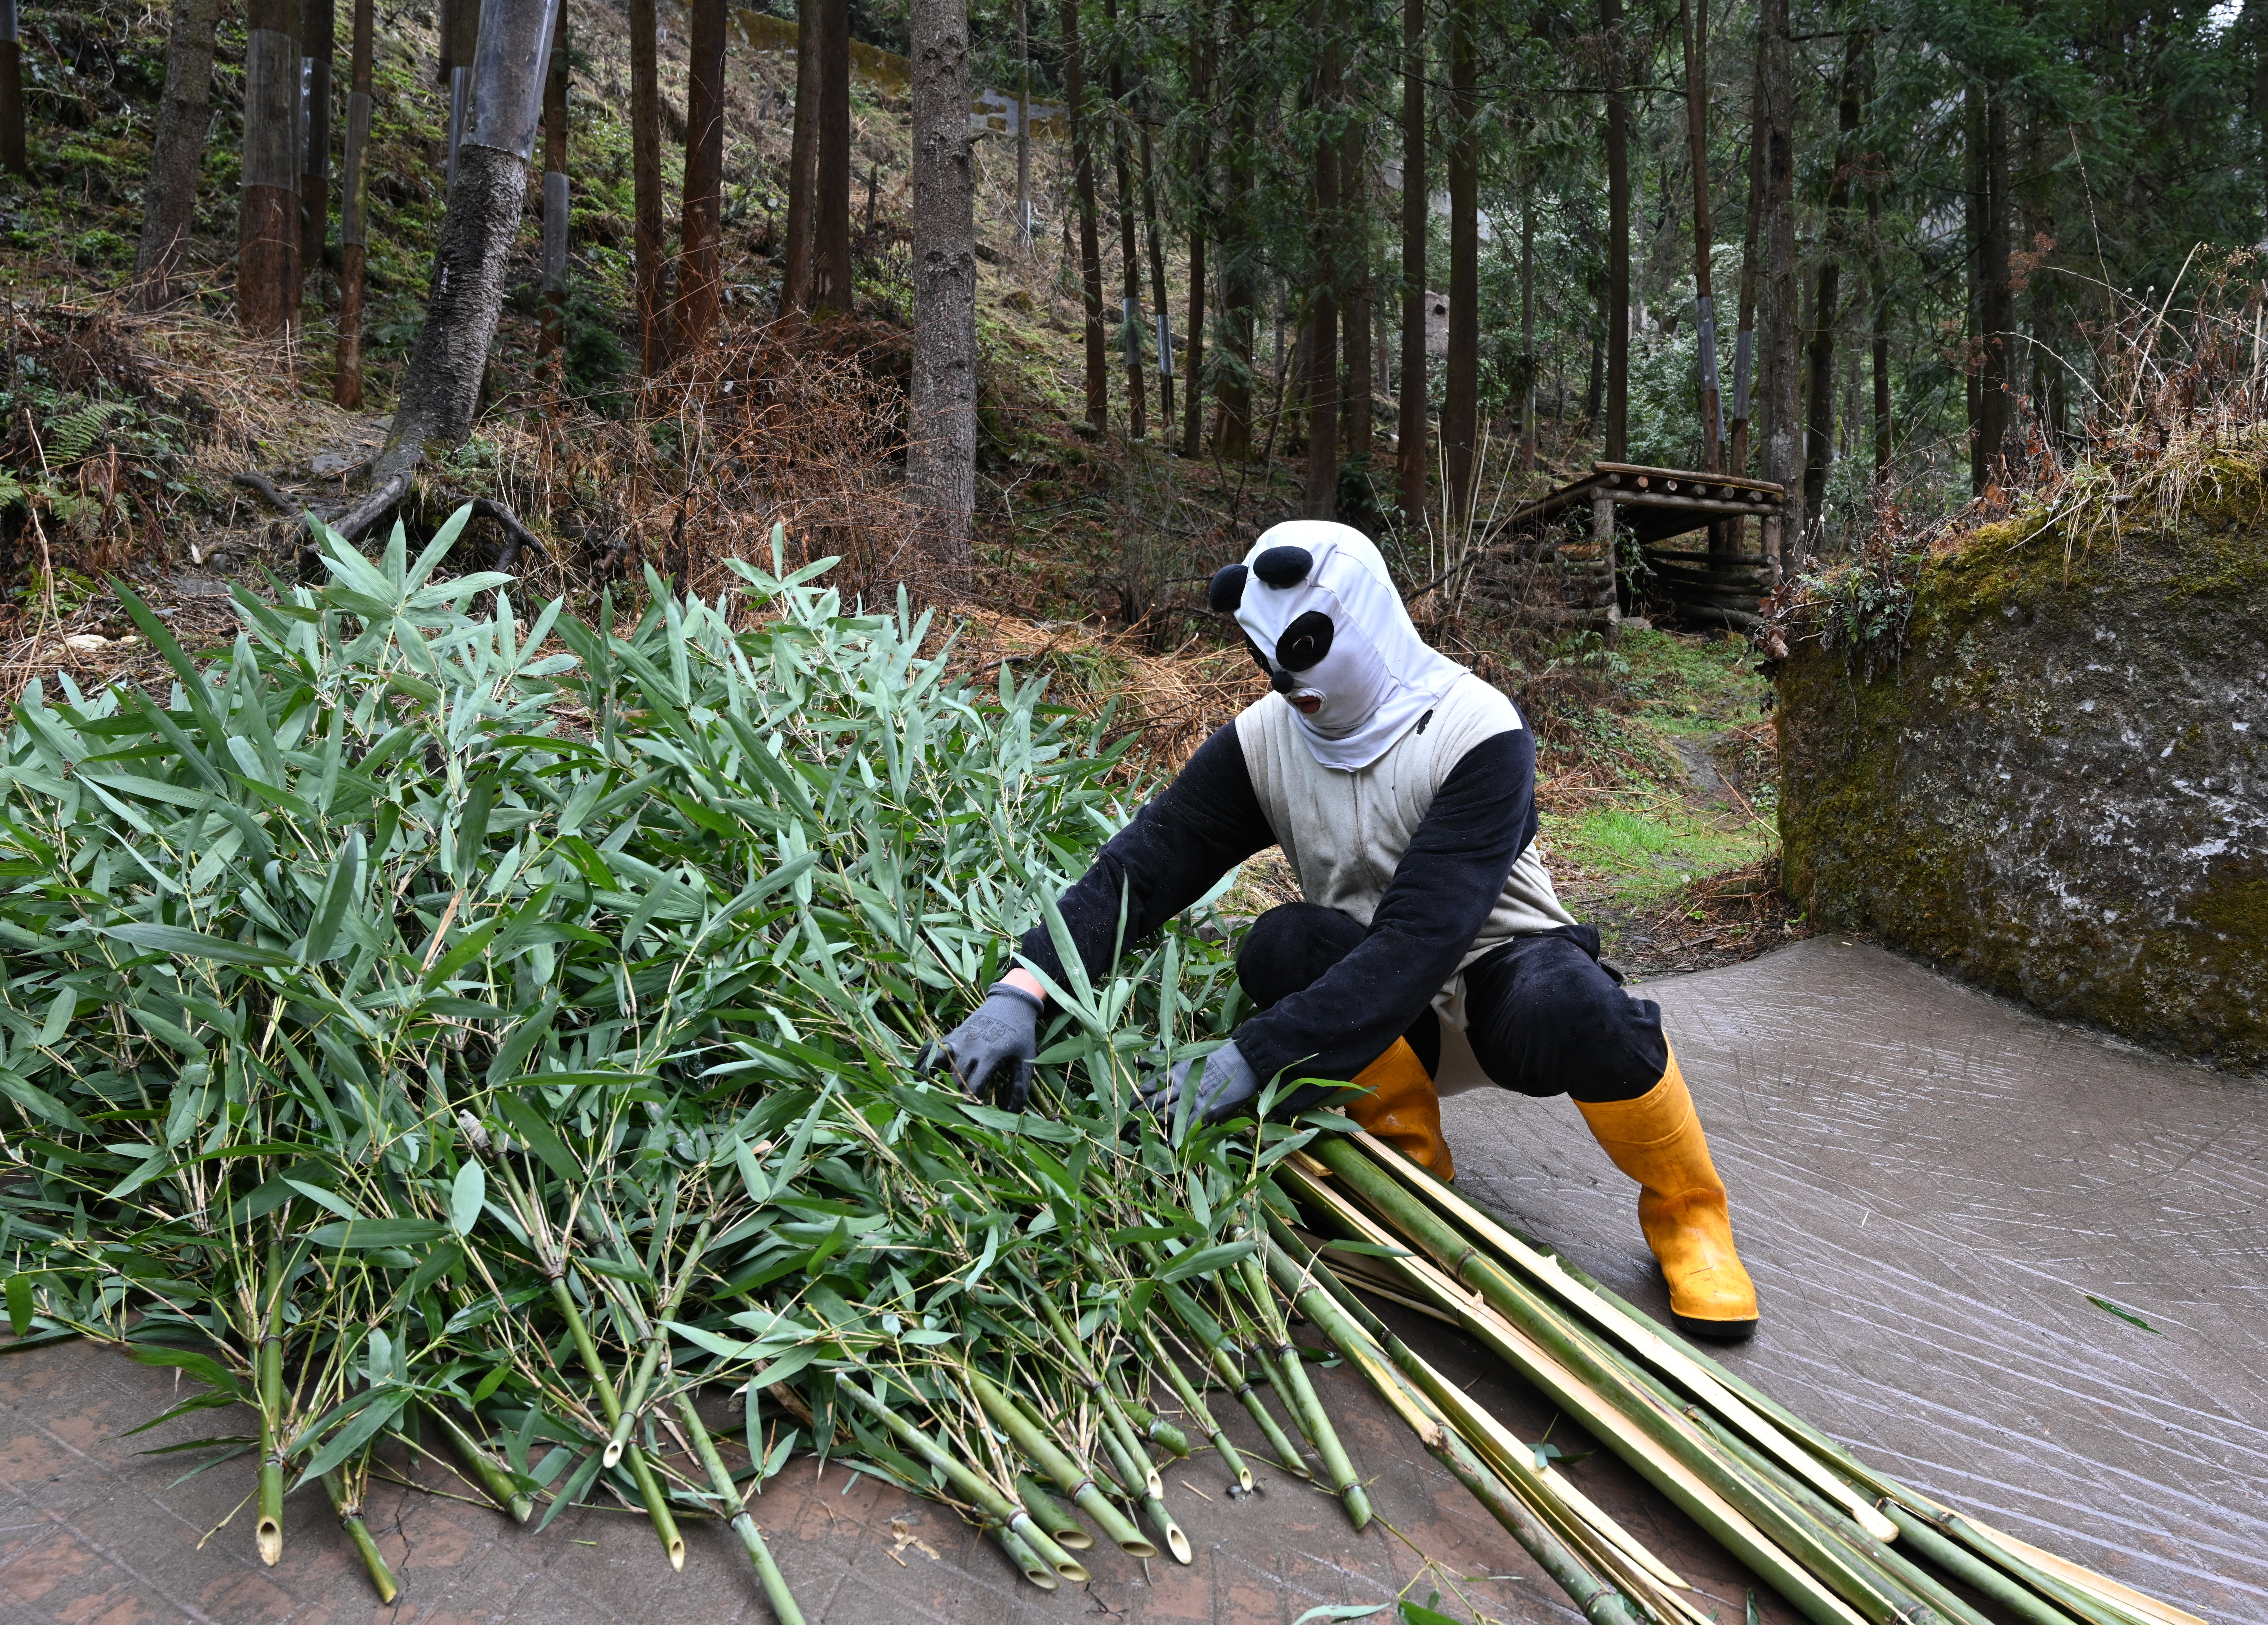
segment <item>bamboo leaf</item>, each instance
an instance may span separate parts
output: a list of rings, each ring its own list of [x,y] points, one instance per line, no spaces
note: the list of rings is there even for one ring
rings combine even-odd
[[[452,1184],[450,1208],[450,1225],[460,1237],[468,1236],[479,1217],[486,1197],[486,1179],[484,1172],[478,1162],[468,1159],[460,1169]]]
[[[117,926],[95,928],[99,932],[147,951],[232,964],[280,968],[298,963],[291,954],[169,925],[143,922]]]

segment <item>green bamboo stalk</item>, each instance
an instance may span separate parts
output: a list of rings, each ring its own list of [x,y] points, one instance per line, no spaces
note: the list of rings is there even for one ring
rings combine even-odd
[[[1685,1413],[1698,1425],[1712,1433],[1719,1445],[1737,1457],[1753,1472],[1773,1482],[1789,1498],[1810,1514],[1816,1528],[1872,1562],[1955,1625],[1992,1625],[1929,1573],[1843,1516],[1840,1508],[1816,1495],[1720,1423],[1694,1406]]]
[[[1941,1569],[2029,1625],[2077,1625],[2073,1616],[1943,1535],[1926,1519],[1886,1496],[1878,1506],[1898,1529],[1902,1539]]]
[[[320,1475],[320,1482],[345,1532],[361,1555],[382,1605],[391,1605],[398,1595],[399,1586],[361,1516],[358,1498],[349,1497],[340,1472],[335,1469]]]
[[[1437,1209],[1456,1225],[1543,1288],[1552,1298],[1613,1338],[1715,1413],[1783,1469],[1805,1482],[1813,1492],[1831,1501],[1879,1543],[1895,1540],[1896,1530],[1866,1497],[1854,1492],[1780,1429],[1666,1340],[1649,1320],[1627,1313],[1573,1277],[1556,1255],[1531,1245],[1387,1143],[1360,1132],[1352,1137],[1409,1190]]]
[[[1495,1314],[1479,1315],[1459,1294],[1438,1291],[1428,1276],[1403,1260],[1388,1261],[1406,1279],[1438,1301],[1682,1507],[1819,1625],[1845,1625],[1852,1611],[1876,1625],[1890,1625],[1903,1607],[1921,1606],[1878,1574],[1854,1567],[1842,1551],[1811,1536],[1793,1511],[1698,1437],[1681,1415],[1665,1412],[1622,1366],[1576,1341],[1557,1317],[1399,1186],[1363,1153],[1333,1137],[1318,1142],[1327,1166],[1391,1218],[1400,1235],[1454,1267],[1453,1277],[1487,1303]],[[1500,1323],[1530,1340],[1550,1364],[1539,1364],[1521,1343],[1501,1336]],[[1341,1217],[1319,1184],[1293,1171],[1338,1222]],[[1376,1242],[1386,1232],[1350,1227],[1359,1239]],[[1926,1612],[1904,1616],[1910,1623],[1931,1616]],[[1629,1437],[1625,1428],[1643,1436],[1645,1445]]]
[[[806,1625],[800,1610],[697,1411],[689,1393],[681,1391],[675,1397],[675,1407],[685,1431],[709,1476],[711,1487],[727,1514],[729,1523],[750,1558],[779,1625]]]
[[[1311,1254],[1295,1262],[1287,1246],[1270,1251],[1267,1268],[1300,1310],[1350,1361],[1425,1445],[1538,1563],[1593,1625],[1625,1625],[1634,1616],[1622,1592],[1603,1581],[1485,1466],[1463,1439],[1444,1423],[1438,1413],[1382,1357],[1376,1339],[1393,1336]],[[1269,1215],[1272,1232],[1279,1223]]]
[[[1182,1430],[1166,1422],[1144,1407],[1121,1395],[1120,1399],[1128,1418],[1144,1440],[1160,1445],[1176,1460],[1185,1460],[1190,1453],[1188,1438]]]
[[[1084,1584],[1090,1573],[1059,1547],[1020,1505],[1011,1500],[974,1470],[899,1415],[884,1401],[846,1376],[838,1379],[836,1387],[878,1420],[916,1456],[938,1471],[986,1518],[985,1526],[1033,1584],[1050,1592],[1058,1588],[1059,1577]]]
[[[1236,1449],[1219,1426],[1202,1397],[1164,1345],[1152,1324],[1145,1319],[1140,1329],[1153,1355],[1152,1369],[1163,1371],[1186,1411],[1207,1436],[1222,1461],[1234,1475],[1240,1489],[1248,1492],[1253,1487],[1252,1474]]]
[[[427,1406],[427,1413],[437,1423],[460,1463],[498,1506],[519,1523],[525,1524],[533,1513],[534,1500],[472,1435],[437,1404]]]
[[[264,1564],[273,1567],[283,1555],[283,1505],[284,1485],[282,1301],[284,1287],[280,1245],[270,1243],[267,1261],[268,1283],[256,1357],[256,1381],[261,1415],[261,1438],[257,1498],[256,1546]]]
[[[1906,1509],[1908,1522],[1940,1532],[1959,1526],[1980,1562],[2003,1576],[2033,1584],[2071,1612],[2063,1617],[2122,1625],[2147,1617],[2097,1593],[2083,1593],[2070,1584],[2044,1572],[1994,1540],[1991,1533],[1932,1498],[1874,1469],[1761,1389],[1670,1328],[1651,1321],[1643,1312],[1563,1259],[1558,1265],[1569,1276],[1633,1319],[1649,1326],[1660,1337],[1779,1427],[1788,1436],[1852,1484],[1878,1497],[1877,1506],[1899,1529],[1902,1538],[1911,1533],[1897,1507]],[[2039,1594],[2019,1585],[2018,1592],[2040,1606]]]
[[[1937,1528],[1948,1533],[2015,1578],[2029,1585],[2088,1625],[2156,1625],[2149,1616],[2097,1592],[2085,1590],[2007,1549],[1962,1516],[1948,1511],[1930,1520]]]
[[[984,1412],[1034,1464],[1050,1477],[1071,1500],[1094,1520],[1103,1533],[1130,1555],[1144,1559],[1156,1555],[1159,1550],[1105,1496],[1092,1474],[1077,1463],[1006,1394],[979,1372],[970,1368],[965,1374]]]
[[[1185,1565],[1193,1563],[1193,1548],[1186,1535],[1171,1515],[1161,1496],[1145,1493],[1141,1502],[1154,1526],[1165,1538],[1168,1553],[1178,1562]]]
[[[1159,1293],[1206,1353],[1221,1379],[1243,1404],[1271,1450],[1276,1452],[1276,1465],[1303,1478],[1313,1476],[1301,1456],[1249,1383],[1237,1357],[1241,1351],[1231,1342],[1219,1324],[1176,1284],[1168,1283]]]
[[[1239,1265],[1251,1302],[1265,1335],[1274,1342],[1277,1364],[1283,1375],[1286,1401],[1315,1448],[1356,1529],[1366,1527],[1373,1513],[1365,1489],[1307,1378],[1302,1359],[1276,1305],[1263,1264],[1256,1256],[1248,1255]]]
[[[1042,1294],[1036,1302],[1061,1341],[1067,1367],[1094,1400],[1103,1422],[1101,1435],[1115,1467],[1130,1495],[1162,1497],[1162,1482],[1143,1447],[1141,1439],[1118,1402],[1116,1395],[1084,1357],[1078,1337],[1051,1298]]]
[[[1015,1476],[1018,1499],[1030,1515],[1065,1550],[1079,1551],[1089,1550],[1094,1546],[1094,1537],[1065,1506],[1028,1474],[1020,1473]]]
[[[623,1415],[620,1397],[562,1274],[551,1274],[548,1280],[553,1301],[568,1324],[571,1338],[597,1391],[604,1414],[611,1425]],[[682,1570],[686,1548],[664,1494],[641,1450],[631,1443],[624,1453],[639,1494],[673,1569]]]
[[[622,1415],[615,1420],[602,1457],[602,1467],[615,1467],[629,1440],[668,1342],[662,1324],[674,1319],[706,1246],[711,1228],[711,1221],[704,1217],[666,1295],[652,1321],[644,1327],[639,1366],[623,1403]]]

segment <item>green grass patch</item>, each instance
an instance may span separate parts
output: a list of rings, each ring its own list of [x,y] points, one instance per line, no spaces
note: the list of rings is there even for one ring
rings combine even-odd
[[[1619,902],[1636,902],[1670,893],[1701,878],[1755,862],[1771,848],[1769,831],[1746,820],[1731,828],[1675,807],[1640,809],[1609,805],[1571,816],[1544,814],[1540,822],[1550,858],[1581,884],[1596,886]]]

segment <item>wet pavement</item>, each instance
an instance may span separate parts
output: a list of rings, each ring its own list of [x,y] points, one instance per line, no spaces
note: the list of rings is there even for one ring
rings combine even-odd
[[[2261,1084],[2172,1064],[2057,1026],[1878,950],[1822,938],[1744,965],[1653,982],[1734,1198],[1736,1228],[1764,1298],[1764,1329],[1729,1362],[1880,1467],[2019,1534],[2228,1625],[2268,1620],[2268,1100]],[[537,1537],[469,1503],[376,1486],[370,1521],[404,1585],[397,1606],[380,1607],[315,1491],[292,1498],[284,1562],[267,1570],[254,1556],[242,1461],[176,1483],[193,1458],[136,1452],[241,1426],[211,1411],[132,1439],[119,1437],[169,1402],[173,1379],[104,1351],[63,1346],[0,1360],[0,1621],[510,1621],[516,1625],[770,1618],[738,1550],[714,1528],[689,1528],[686,1570],[674,1574],[640,1521],[578,1510]],[[1525,1622],[1576,1618],[1519,1550],[1342,1370],[1318,1379],[1381,1516],[1357,1535],[1332,1501],[1262,1467],[1263,1495],[1233,1503],[1210,1454],[1167,1469],[1168,1497],[1198,1552],[1192,1567],[1090,1553],[1094,1583],[1041,1594],[945,1510],[806,1460],[793,1464],[755,1507],[811,1621],[1071,1620],[1292,1622],[1313,1607],[1413,1596],[1459,1616]],[[1572,1107],[1484,1092],[1445,1104],[1462,1186],[1650,1309],[1667,1307],[1637,1234],[1631,1189],[1590,1142]],[[1747,1577],[1609,1456],[1566,1468],[1582,1487],[1694,1581],[1727,1625],[1741,1620]],[[1587,1441],[1446,1327],[1403,1320],[1409,1336],[1519,1430],[1580,1453]]]

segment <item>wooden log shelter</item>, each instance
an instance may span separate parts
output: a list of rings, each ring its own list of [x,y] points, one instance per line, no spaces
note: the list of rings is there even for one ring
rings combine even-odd
[[[1610,640],[1622,616],[1616,584],[1615,540],[1619,527],[1634,533],[1651,576],[1647,592],[1679,619],[1749,632],[1762,627],[1757,604],[1778,583],[1779,537],[1784,488],[1775,483],[1710,473],[1599,461],[1587,474],[1516,510],[1504,522],[1497,539],[1508,543],[1557,529],[1565,538],[1556,550],[1588,590],[1587,601],[1575,607],[1591,611]],[[1731,539],[1733,548],[1665,545],[1698,532]],[[1757,519],[1761,552],[1739,551],[1750,518]],[[1590,514],[1587,537],[1576,527],[1587,504]]]

